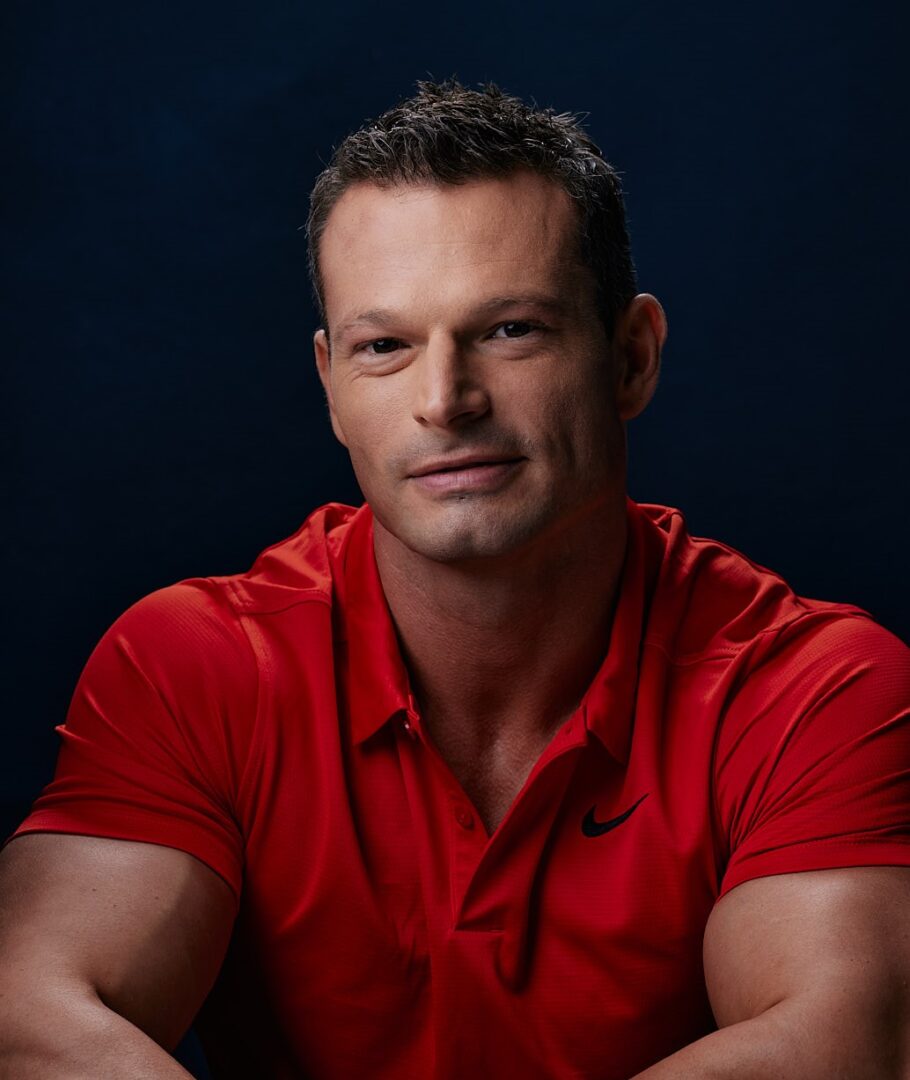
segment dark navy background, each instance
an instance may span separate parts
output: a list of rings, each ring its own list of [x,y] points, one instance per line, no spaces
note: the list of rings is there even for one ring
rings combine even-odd
[[[671,327],[661,386],[646,414],[629,426],[632,497],[679,506],[694,533],[720,538],[783,575],[803,595],[857,603],[906,640],[910,635],[910,593],[906,575],[908,381],[903,331],[908,243],[905,30],[897,3],[707,4],[520,4],[503,0],[451,9],[366,4],[98,2],[6,0],[0,33],[5,122],[3,252],[4,425],[7,623],[2,811],[5,836],[53,772],[58,724],[88,653],[110,622],[139,596],[183,577],[239,571],[326,500],[360,501],[344,452],[332,439],[312,360],[313,317],[305,274],[303,233],[308,190],[336,140],[413,89],[416,78],[457,75],[467,84],[489,79],[541,105],[589,113],[587,127],[623,174],[641,287],[663,299]],[[204,1074],[190,1040],[184,1054]]]

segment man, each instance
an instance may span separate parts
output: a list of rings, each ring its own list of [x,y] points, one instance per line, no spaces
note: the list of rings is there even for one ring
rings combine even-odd
[[[550,1078],[905,1078],[910,1076],[910,768],[910,668],[907,648],[858,607],[797,597],[778,576],[720,543],[690,536],[678,509],[634,503],[625,493],[625,426],[653,396],[667,326],[658,300],[636,291],[617,177],[571,117],[533,110],[491,86],[431,85],[344,141],[314,188],[309,225],[311,268],[322,323],[313,343],[334,431],[349,452],[366,504],[320,507],[292,537],[265,550],[249,573],[184,581],[140,599],[105,634],[83,672],[64,726],[57,774],[2,854],[2,1075],[18,1077],[186,1077],[168,1053],[195,1019],[217,1077]]]

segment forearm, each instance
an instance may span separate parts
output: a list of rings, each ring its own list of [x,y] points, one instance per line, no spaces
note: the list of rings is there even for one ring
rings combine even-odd
[[[136,1026],[106,1007],[88,987],[62,987],[22,993],[3,986],[0,993],[0,1080],[99,1080],[191,1080],[190,1074],[166,1051]]]
[[[630,1080],[828,1080],[835,1075],[846,1080],[904,1080],[899,1059],[899,1042],[896,1031],[876,1030],[874,1025],[853,1025],[850,1020],[797,1001],[784,1001],[754,1018],[724,1027],[689,1045],[635,1076]]]

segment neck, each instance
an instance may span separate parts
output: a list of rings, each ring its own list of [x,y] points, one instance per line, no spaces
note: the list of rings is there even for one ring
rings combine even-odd
[[[375,551],[380,578],[424,720],[431,730],[457,729],[459,736],[479,748],[507,739],[539,740],[548,737],[577,706],[604,658],[616,602],[627,537],[625,494],[620,501],[606,504],[554,544],[552,540],[503,557],[465,565],[432,561],[406,547],[374,520]]]

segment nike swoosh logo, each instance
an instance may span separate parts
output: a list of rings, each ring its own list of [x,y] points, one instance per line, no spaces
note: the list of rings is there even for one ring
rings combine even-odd
[[[584,817],[581,827],[583,834],[588,837],[597,837],[613,829],[627,820],[642,801],[647,797],[648,793],[640,797],[628,810],[618,816],[603,822],[597,822],[594,817],[596,806],[592,806]]]

